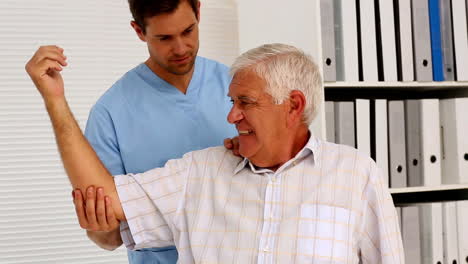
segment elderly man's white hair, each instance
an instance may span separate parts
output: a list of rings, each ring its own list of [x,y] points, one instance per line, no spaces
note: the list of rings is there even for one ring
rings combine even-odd
[[[315,118],[323,98],[322,80],[317,66],[311,57],[299,49],[288,45],[276,43],[277,44],[266,44],[248,51],[239,56],[235,61],[231,67],[231,73],[233,76],[238,72],[245,70],[250,70],[267,83],[266,92],[273,97],[275,104],[282,104],[284,100],[288,99],[291,91],[296,90],[301,91],[304,95],[306,99],[306,104],[304,112],[304,121],[308,126]]]

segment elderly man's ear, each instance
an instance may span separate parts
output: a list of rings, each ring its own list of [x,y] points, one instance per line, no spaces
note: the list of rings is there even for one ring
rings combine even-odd
[[[290,93],[289,102],[289,106],[288,123],[288,127],[294,126],[303,121],[303,114],[305,107],[306,103],[306,99],[304,95],[301,91],[295,90],[294,90]]]

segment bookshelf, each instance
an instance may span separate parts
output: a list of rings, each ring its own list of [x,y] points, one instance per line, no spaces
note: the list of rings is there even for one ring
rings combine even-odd
[[[408,89],[412,89],[424,91],[429,90],[441,90],[462,89],[468,91],[468,82],[463,81],[459,82],[455,81],[446,81],[442,82],[325,82],[324,86],[326,90],[342,88],[353,89],[360,88],[358,89],[365,88],[392,89],[401,88]]]
[[[352,101],[358,98],[371,99],[403,100],[408,99],[435,98],[441,99],[446,98],[468,97],[468,82],[464,81],[447,81],[443,82],[324,82],[325,101]],[[412,206],[417,204],[468,200],[468,184],[449,184],[430,187],[425,186],[415,187],[391,188],[390,191],[395,204],[398,207]]]
[[[468,82],[456,82],[453,81],[449,82],[328,82],[324,83],[325,93],[325,100],[329,101],[352,100],[356,98],[401,100],[408,99],[437,98],[441,99],[446,98],[468,97]]]
[[[443,202],[447,202],[463,200],[468,200],[468,184],[454,184],[450,185],[433,186],[429,187],[425,186],[416,187],[394,188],[390,189],[391,194],[394,202],[396,206],[401,207],[408,206],[412,206],[418,204],[428,203]]]

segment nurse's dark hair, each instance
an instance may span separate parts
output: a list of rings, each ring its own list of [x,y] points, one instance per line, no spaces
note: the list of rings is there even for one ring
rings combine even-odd
[[[174,12],[181,3],[185,1],[188,2],[196,16],[198,13],[198,0],[128,0],[130,10],[134,20],[141,28],[144,33],[146,33],[146,23],[145,19],[162,14],[166,13],[170,13]]]

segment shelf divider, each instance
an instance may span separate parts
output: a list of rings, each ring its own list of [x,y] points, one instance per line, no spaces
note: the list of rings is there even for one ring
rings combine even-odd
[[[416,187],[396,188],[391,188],[390,190],[395,206],[402,207],[425,203],[449,202],[451,201],[468,200],[468,184],[451,184],[453,185],[429,186]]]

